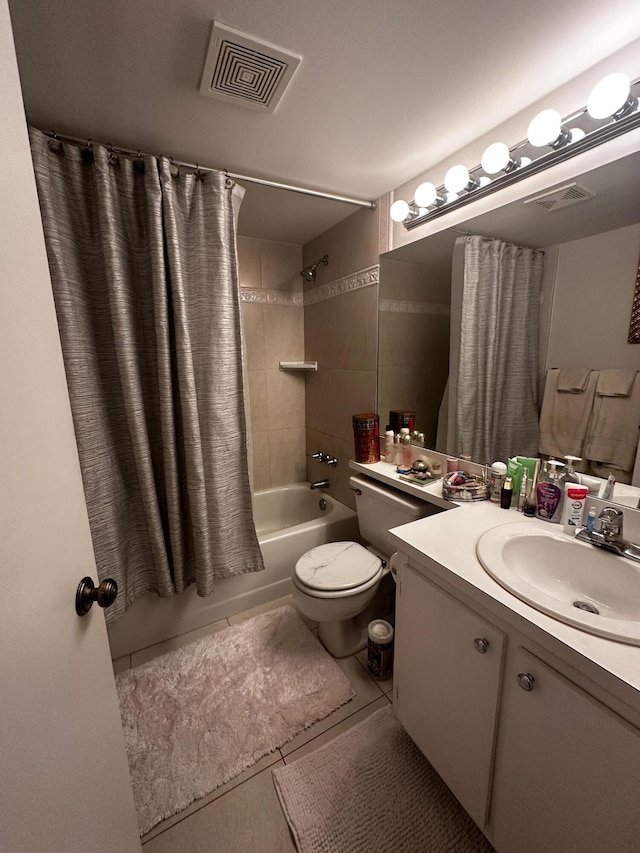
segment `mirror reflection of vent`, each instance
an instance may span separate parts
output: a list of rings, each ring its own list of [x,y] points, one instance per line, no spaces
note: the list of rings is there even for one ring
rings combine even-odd
[[[595,194],[574,182],[562,187],[524,201],[525,205],[531,204],[542,209],[546,212],[550,212],[568,207],[578,203],[595,197]]]
[[[214,21],[210,41],[200,85],[200,94],[263,112],[273,112],[300,62],[301,57]]]

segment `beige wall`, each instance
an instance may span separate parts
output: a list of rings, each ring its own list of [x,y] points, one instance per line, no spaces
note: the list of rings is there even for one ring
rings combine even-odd
[[[318,361],[318,372],[306,374],[306,437],[308,454],[321,450],[338,458],[337,468],[331,468],[309,460],[307,464],[307,476],[310,481],[328,478],[331,484],[329,492],[345,504],[355,508],[353,495],[348,486],[350,471],[347,463],[353,458],[352,414],[376,410],[378,284],[378,266],[380,252],[386,250],[388,216],[385,205],[383,209],[358,211],[304,247],[304,265],[312,263],[327,253],[330,259],[327,267],[319,267],[315,286],[306,285],[307,301],[304,313],[305,359]]]
[[[640,253],[640,223],[560,245],[557,249],[555,276],[555,290],[551,312],[545,368],[585,366],[593,368],[640,367],[640,345],[627,343],[631,310]]]
[[[302,247],[239,236],[238,241],[239,274],[242,299],[241,311],[247,358],[249,421],[253,451],[253,489],[257,490],[305,480],[305,374],[279,371],[279,361],[302,360],[304,356],[304,332],[302,294]]]

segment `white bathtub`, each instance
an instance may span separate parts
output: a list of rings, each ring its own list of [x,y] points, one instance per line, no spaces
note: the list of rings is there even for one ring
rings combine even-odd
[[[254,493],[253,499],[256,528],[266,571],[219,579],[216,583],[214,595],[203,598],[198,597],[193,586],[182,595],[165,598],[149,595],[135,602],[121,619],[108,629],[112,658],[115,660],[155,644],[288,594],[291,590],[291,574],[296,561],[306,550],[326,542],[358,539],[357,514],[334,499],[317,490],[311,491],[308,483],[298,483]]]

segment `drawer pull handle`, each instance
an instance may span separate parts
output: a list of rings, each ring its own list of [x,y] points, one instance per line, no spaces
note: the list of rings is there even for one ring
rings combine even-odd
[[[482,654],[486,654],[488,650],[489,646],[489,640],[482,638],[475,638],[473,642],[474,647],[478,653]]]
[[[527,692],[531,692],[533,690],[535,679],[531,674],[525,673],[519,673],[517,676],[517,681],[520,687]]]

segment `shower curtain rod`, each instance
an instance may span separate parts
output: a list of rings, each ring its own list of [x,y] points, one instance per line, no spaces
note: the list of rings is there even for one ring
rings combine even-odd
[[[358,206],[372,210],[376,210],[376,202],[352,197],[329,193],[311,189],[232,172],[225,169],[217,169],[170,158],[172,163],[179,166],[204,172],[222,171],[231,179],[254,183],[269,187]],[[44,134],[51,138],[89,147],[94,140],[80,138],[59,134],[52,131]],[[117,154],[122,154],[132,156],[144,156],[147,152],[104,144],[107,148]]]

